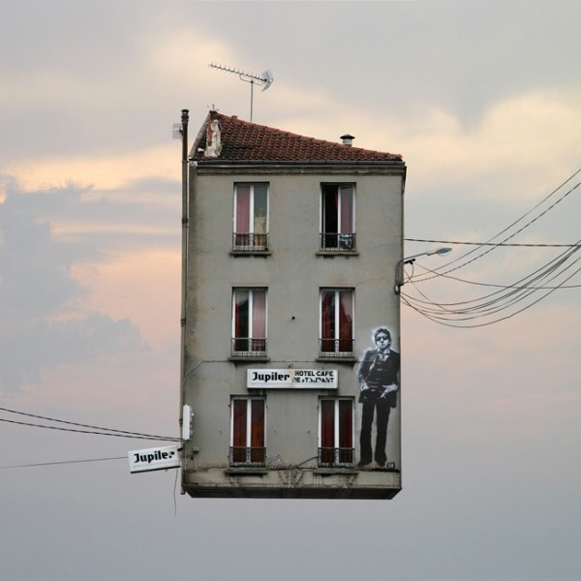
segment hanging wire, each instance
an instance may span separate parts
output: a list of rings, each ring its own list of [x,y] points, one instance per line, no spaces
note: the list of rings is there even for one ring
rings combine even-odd
[[[581,186],[581,181],[569,189],[547,208],[537,216],[529,221],[516,231],[509,235],[499,242],[492,242],[507,232],[553,196],[581,172],[581,167],[566,180],[532,208],[509,225],[484,243],[480,244],[475,248],[446,263],[437,270],[438,273],[445,274],[458,270],[476,261],[502,246],[507,242],[519,234],[553,209],[565,199],[574,191]],[[452,268],[447,268],[460,261],[477,252],[487,246],[491,246],[474,257]],[[422,282],[433,279],[437,275],[418,275],[415,282]]]
[[[59,419],[8,408],[0,407],[0,411],[32,418],[84,428],[88,428],[88,430],[77,430],[24,422],[0,418],[0,420],[8,423],[66,431],[79,433],[83,433],[140,439],[168,441],[181,441],[177,438],[145,433],[115,429],[98,426]]]
[[[486,326],[500,322],[511,318],[533,306],[558,289],[560,287],[556,287],[545,294],[533,302],[518,310],[506,316],[487,322],[476,324],[454,324],[440,320],[436,317],[425,312],[421,309],[419,309],[409,302],[408,302],[406,295],[402,299],[405,303],[420,314],[436,323],[446,326],[458,328],[474,328]],[[564,281],[565,282],[581,271],[581,267]]]
[[[511,290],[500,297],[484,302],[477,303],[473,302],[478,299],[456,303],[441,304],[431,300],[414,285],[416,289],[426,300],[422,301],[403,292],[402,301],[420,314],[433,321],[447,326],[464,328],[469,327],[481,327],[509,319],[536,304],[557,290],[561,289],[568,281],[581,271],[580,266],[558,284],[549,287],[540,297],[521,308],[505,316],[497,317],[482,323],[466,323],[466,321],[472,321],[493,316],[527,299],[542,289],[535,287],[513,286]],[[573,268],[581,259],[581,256],[565,267],[561,268],[571,256],[566,256],[551,264],[533,279],[546,279],[550,282]],[[468,304],[472,302],[474,304],[468,307],[454,308],[461,304]],[[492,293],[485,298],[498,293]]]
[[[427,239],[413,238],[404,238],[405,241],[410,242],[415,242],[457,245],[484,246],[507,247],[545,248],[559,248],[566,247],[568,248],[576,246],[576,244],[563,244],[541,243],[499,243],[483,242],[461,241]]]
[[[112,457],[104,458],[88,459],[61,461],[50,462],[34,463],[14,465],[4,466],[0,466],[0,470],[15,469],[19,468],[40,467],[71,464],[88,463],[105,461],[120,460],[127,460],[127,456],[123,456],[119,457]]]
[[[95,435],[99,435],[131,439],[180,442],[180,438],[144,435],[131,435],[125,432],[119,433],[112,431],[81,430],[69,428],[24,422],[17,421],[4,418],[0,418],[0,422],[4,422],[18,425],[69,432]]]

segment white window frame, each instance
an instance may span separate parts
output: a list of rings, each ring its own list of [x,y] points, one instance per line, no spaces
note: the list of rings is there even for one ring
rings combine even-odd
[[[264,251],[268,250],[269,242],[269,224],[270,202],[270,184],[267,182],[238,182],[234,184],[233,217],[233,236],[241,234],[237,232],[238,202],[238,187],[247,187],[250,189],[249,204],[249,230],[248,234],[254,235],[254,194],[256,186],[264,186],[266,189],[266,222],[265,229],[266,245],[260,245],[253,244],[245,245],[238,245],[233,238],[233,250],[260,251]]]
[[[355,411],[354,398],[350,397],[320,397],[318,408],[318,448],[322,450],[322,419],[323,407],[322,403],[325,401],[333,401],[334,405],[334,424],[333,447],[335,451],[333,466],[353,466],[355,458]],[[352,458],[351,462],[340,462],[338,450],[340,450],[340,416],[339,407],[341,401],[348,401],[351,405],[351,442]]]
[[[266,439],[267,435],[267,411],[266,398],[261,396],[232,396],[230,406],[230,432],[229,445],[232,450],[234,447],[234,429],[235,401],[246,401],[246,438],[245,447],[247,450],[252,448],[251,444],[252,432],[252,401],[263,401],[263,430],[262,439],[263,437],[264,460],[266,460],[266,449],[267,443]],[[234,462],[234,464],[252,464],[252,462]],[[264,462],[259,462],[258,464],[264,464]]]
[[[345,288],[327,287],[322,287],[319,292],[319,340],[321,348],[322,346],[322,341],[327,340],[340,341],[340,305],[339,292],[349,292],[351,296],[351,314],[352,318],[351,331],[351,346],[352,348],[350,352],[334,351],[332,356],[339,357],[349,357],[353,356],[354,350],[355,316],[355,293],[353,288],[349,287]],[[335,310],[334,317],[335,337],[331,338],[323,339],[323,296],[325,292],[335,292]],[[323,355],[331,353],[320,348],[319,350]]]
[[[340,235],[352,234],[354,237],[351,250],[344,250],[342,251],[355,252],[357,246],[356,241],[356,183],[321,183],[320,206],[320,216],[319,225],[321,242],[320,246],[322,251],[327,251],[334,252],[341,251]],[[326,225],[324,224],[325,214],[325,193],[326,189],[332,187],[337,187],[339,196],[337,212],[337,244],[335,247],[327,246],[322,243],[323,236],[335,234],[326,231]],[[342,206],[341,201],[342,194],[345,189],[352,189],[352,232],[345,233],[341,231]]]
[[[232,341],[246,338],[240,337],[236,337],[236,295],[237,291],[244,291],[249,293],[248,304],[248,324],[249,330],[247,339],[251,340],[264,339],[265,345],[264,351],[238,351],[243,356],[255,353],[259,356],[264,356],[266,353],[266,347],[268,340],[268,289],[265,287],[234,287],[232,290],[232,304],[231,327],[231,335]],[[254,291],[263,291],[265,296],[264,303],[264,337],[255,337],[253,328],[254,324]]]

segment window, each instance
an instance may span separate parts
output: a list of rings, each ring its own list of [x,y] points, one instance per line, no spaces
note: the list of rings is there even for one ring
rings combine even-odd
[[[353,399],[344,398],[320,399],[319,414],[319,444],[318,459],[320,467],[341,467],[352,466],[354,462],[353,433]]]
[[[233,296],[232,339],[232,356],[250,357],[255,356],[266,356],[266,289],[234,289]]]
[[[320,296],[320,356],[325,357],[353,357],[353,289],[322,289]]]
[[[348,252],[356,250],[354,194],[354,185],[323,184],[322,186],[320,250],[324,252]]]
[[[231,408],[231,433],[230,466],[264,466],[265,460],[265,400],[261,398],[233,398]]]
[[[268,184],[235,184],[233,250],[238,251],[268,251]]]

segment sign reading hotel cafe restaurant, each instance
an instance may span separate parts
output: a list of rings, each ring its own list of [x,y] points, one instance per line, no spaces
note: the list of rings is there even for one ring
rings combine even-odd
[[[338,371],[334,369],[247,369],[247,387],[251,388],[268,389],[272,388],[287,389],[337,389],[338,385]]]

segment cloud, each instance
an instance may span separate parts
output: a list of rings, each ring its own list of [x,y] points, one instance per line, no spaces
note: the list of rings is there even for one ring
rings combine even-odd
[[[3,355],[3,362],[0,368],[0,387],[8,392],[15,392],[27,382],[41,382],[41,370],[71,363],[92,361],[94,363],[105,357],[116,353],[137,350],[141,345],[139,330],[128,319],[114,320],[105,315],[92,314],[85,317],[62,321],[49,320],[45,317],[31,317],[23,320],[4,322],[0,331],[0,349]]]
[[[0,342],[2,361],[0,367],[0,386],[6,391],[15,392],[27,381],[39,381],[42,369],[69,362],[90,360],[120,351],[139,349],[141,343],[139,330],[127,319],[116,320],[99,312],[82,312],[78,305],[87,292],[72,275],[72,267],[79,262],[96,261],[105,258],[89,246],[63,241],[54,236],[48,216],[80,203],[87,190],[73,186],[29,193],[23,193],[12,179],[4,178],[4,199],[0,206]]]
[[[44,155],[38,158],[32,167],[27,160],[14,165],[10,170],[27,189],[46,188],[48,184],[62,184],[64,179],[77,184],[83,184],[85,188],[90,185],[100,190],[114,189],[122,187],[129,183],[150,178],[170,180],[179,180],[181,175],[181,151],[179,143],[170,141],[168,127],[168,144],[120,151],[112,144],[108,150],[97,153],[87,151],[81,155],[60,156]]]

